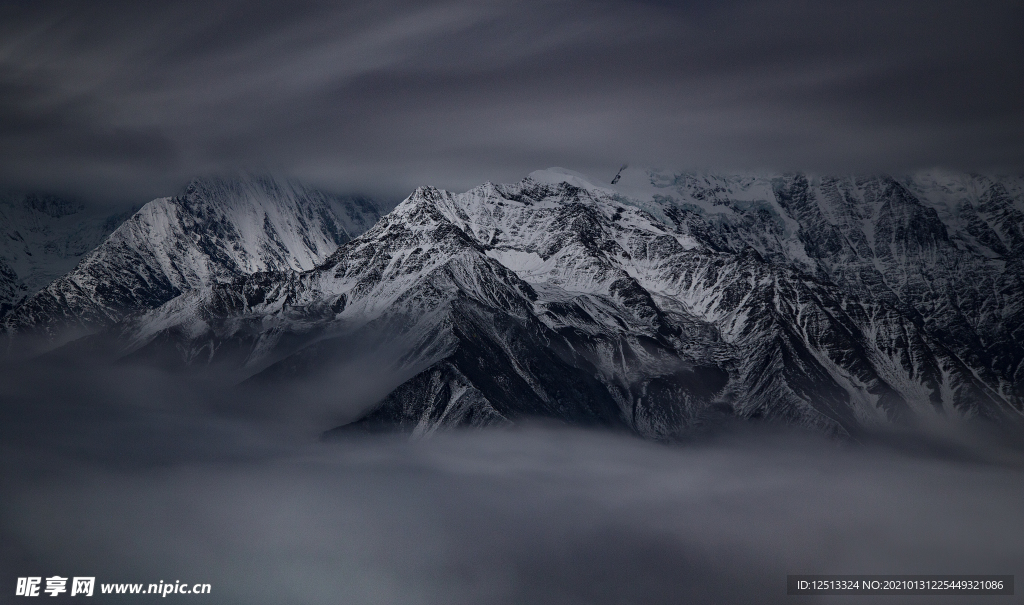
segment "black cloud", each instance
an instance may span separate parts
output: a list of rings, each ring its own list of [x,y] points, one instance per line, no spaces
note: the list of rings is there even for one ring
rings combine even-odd
[[[0,11],[0,180],[15,186],[76,188],[103,194],[148,196],[162,194],[196,174],[245,168],[281,170],[330,187],[403,194],[420,183],[462,189],[486,180],[511,181],[540,166],[559,165],[611,175],[622,161],[683,167],[893,171],[936,165],[966,169],[1020,169],[1024,162],[1024,41],[1017,32],[1024,10],[1017,2],[635,2],[566,0],[561,2],[313,3],[106,3],[70,4],[8,3]]]

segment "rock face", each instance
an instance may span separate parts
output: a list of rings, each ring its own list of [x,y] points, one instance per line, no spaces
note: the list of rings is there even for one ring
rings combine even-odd
[[[367,232],[344,244],[320,264],[286,244],[260,239],[273,250],[295,250],[261,266],[249,246],[200,245],[193,230],[174,231],[165,249],[197,250],[223,264],[151,263],[157,294],[144,299],[153,310],[130,318],[117,327],[129,355],[168,357],[185,364],[222,363],[241,368],[252,379],[310,374],[344,362],[354,349],[384,351],[388,374],[404,380],[349,426],[373,430],[398,427],[421,435],[446,427],[508,423],[525,416],[545,416],[579,424],[625,427],[645,436],[665,439],[723,416],[774,419],[838,434],[934,414],[1019,422],[1024,401],[1024,283],[1024,180],[931,173],[906,178],[785,175],[713,176],[625,169],[613,184],[598,186],[576,173],[551,168],[512,185],[485,184],[460,195],[422,187]],[[125,284],[117,273],[94,272],[93,284]],[[207,229],[218,221],[179,203]]]
[[[0,317],[3,317],[19,300],[23,295],[25,287],[14,270],[4,259],[0,258]]]
[[[132,215],[72,270],[14,307],[2,321],[10,338],[25,335],[41,336],[51,342],[110,326],[131,314],[159,306],[192,289],[227,281],[259,271],[303,271],[313,268],[342,244],[365,230],[379,218],[379,211],[368,200],[335,199],[293,183],[266,178],[250,177],[230,180],[204,179],[193,181],[181,196],[154,200]]]
[[[116,213],[90,212],[80,203],[58,196],[34,193],[22,194],[0,194],[0,319],[16,304],[25,298],[34,294],[54,280],[74,268],[84,255],[101,243],[118,225],[129,217],[133,211]]]

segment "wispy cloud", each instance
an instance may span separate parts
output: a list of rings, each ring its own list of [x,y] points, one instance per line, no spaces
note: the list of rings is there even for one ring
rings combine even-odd
[[[938,164],[961,168],[1024,167],[1024,86],[1020,80],[1024,50],[1016,26],[1024,17],[1019,2],[763,2],[685,3],[564,0],[544,3],[466,2],[405,3],[221,3],[203,7],[180,3],[8,4],[0,21],[0,178],[9,184],[67,187],[144,195],[165,194],[195,174],[243,167],[282,170],[332,186],[403,193],[424,182],[459,190],[487,180],[510,181],[545,165],[565,165],[599,174],[615,170],[623,161],[685,167],[893,170]]]

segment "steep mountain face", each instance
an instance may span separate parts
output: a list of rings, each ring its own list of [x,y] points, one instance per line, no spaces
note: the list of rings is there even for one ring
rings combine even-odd
[[[189,290],[260,271],[302,271],[310,269],[379,218],[377,209],[365,199],[334,199],[300,185],[266,178],[250,177],[231,180],[203,179],[192,182],[182,196],[153,200],[131,216],[72,270],[13,308],[3,320],[8,335],[43,335],[52,341],[111,325],[134,312],[154,308]],[[331,205],[344,210],[339,217]]]
[[[1024,179],[933,173],[922,173],[898,180],[888,177],[825,177],[810,179],[801,175],[730,179],[720,177],[666,176],[639,170],[629,180],[666,193],[658,199],[686,212],[693,203],[693,213],[718,227],[707,234],[726,250],[750,245],[771,262],[801,268],[824,282],[838,285],[847,296],[882,309],[894,309],[967,366],[1002,398],[1021,402],[1024,373],[1024,318],[1021,301],[1024,273],[1020,243],[1024,219]],[[886,329],[892,322],[883,316],[871,332]],[[923,369],[929,383],[940,383],[937,373]],[[914,354],[896,347],[888,355]]]
[[[3,317],[20,298],[25,287],[23,283],[18,277],[15,271],[0,257],[0,317]]]
[[[80,203],[52,195],[30,193],[26,194],[7,194],[0,197],[0,317],[21,300],[36,293],[55,279],[73,269],[85,254],[92,250],[134,211],[116,213],[89,211]]]
[[[778,419],[841,434],[933,413],[1019,421],[1022,407],[1020,222],[1021,180],[921,175],[908,179],[781,175],[721,177],[622,170],[615,185],[597,186],[575,173],[549,169],[512,185],[486,184],[460,195],[422,187],[363,235],[346,244],[313,270],[242,273],[231,282],[194,289],[119,327],[131,356],[175,357],[180,364],[221,363],[238,367],[254,380],[309,375],[343,362],[355,347],[386,352],[388,376],[403,377],[385,398],[359,413],[353,428],[403,427],[421,435],[444,427],[504,423],[533,414],[579,423],[624,427],[660,439],[723,416]]]

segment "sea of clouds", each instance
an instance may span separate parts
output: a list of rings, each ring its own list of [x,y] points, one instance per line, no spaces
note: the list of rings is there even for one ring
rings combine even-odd
[[[210,582],[210,596],[168,595],[175,602],[228,604],[335,603],[637,603],[928,602],[929,597],[786,597],[786,574],[1024,574],[1024,455],[1015,436],[980,430],[883,434],[854,444],[776,428],[736,427],[706,433],[679,444],[652,443],[624,434],[529,422],[512,430],[458,431],[418,441],[401,435],[352,435],[324,442],[318,434],[328,427],[321,400],[315,415],[281,390],[265,391],[273,401],[202,376],[185,377],[139,367],[70,363],[67,359],[7,365],[0,377],[0,601],[12,600],[17,576],[95,576],[99,582]],[[94,602],[146,602],[156,596],[143,595]],[[996,605],[1016,598],[986,596],[976,601]]]

